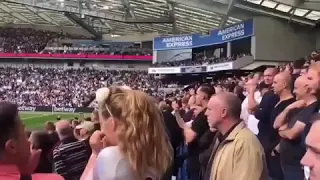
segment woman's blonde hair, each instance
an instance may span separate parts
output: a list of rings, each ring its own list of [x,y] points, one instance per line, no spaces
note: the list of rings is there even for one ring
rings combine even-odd
[[[172,148],[166,132],[162,114],[148,95],[141,91],[129,90],[117,87],[110,87],[109,89],[110,93],[104,102],[99,105],[102,115],[105,118],[113,117],[117,122],[118,145],[122,153],[128,160],[136,174],[136,179],[139,180],[143,179],[146,174],[151,170],[155,171],[161,175],[165,173],[171,165],[173,156],[172,152]]]

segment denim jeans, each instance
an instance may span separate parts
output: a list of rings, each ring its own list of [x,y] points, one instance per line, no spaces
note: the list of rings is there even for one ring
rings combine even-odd
[[[301,166],[294,166],[286,165],[282,165],[283,174],[284,176],[284,180],[304,180],[304,172]]]

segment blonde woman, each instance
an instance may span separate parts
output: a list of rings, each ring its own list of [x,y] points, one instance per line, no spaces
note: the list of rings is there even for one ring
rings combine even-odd
[[[99,119],[101,127],[101,131],[96,131],[90,140],[90,142],[93,152],[82,179],[107,180],[142,180],[147,179],[158,180],[163,176],[171,165],[172,161],[172,150],[164,125],[161,113],[149,96],[140,91],[130,90],[117,87],[103,88],[97,91],[96,98],[98,102]],[[90,166],[94,166],[91,172]]]

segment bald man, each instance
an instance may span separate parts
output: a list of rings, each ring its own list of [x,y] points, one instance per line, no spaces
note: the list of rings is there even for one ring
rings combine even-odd
[[[212,154],[208,164],[204,178],[206,180],[228,180],[232,179],[243,180],[267,180],[268,178],[264,152],[262,147],[255,135],[250,130],[245,127],[245,123],[240,120],[241,107],[241,103],[237,96],[231,93],[222,92],[216,95],[211,98],[208,104],[206,114],[208,123],[211,130],[217,129],[219,132],[214,140],[213,154]]]
[[[304,173],[301,167],[300,161],[303,156],[305,152],[305,147],[303,147],[302,142],[304,139],[304,135],[303,133],[306,126],[310,123],[311,117],[314,113],[318,111],[318,104],[316,95],[314,94],[314,90],[307,85],[308,82],[306,76],[301,76],[296,79],[294,92],[296,93],[296,97],[297,101],[291,104],[284,109],[277,117],[275,121],[274,126],[278,131],[281,138],[280,147],[280,157],[281,165],[283,172],[284,176],[284,180],[300,180],[304,178]]]
[[[268,168],[269,170],[269,176],[273,178],[274,179],[283,179],[283,174],[281,169],[279,151],[280,136],[279,136],[277,128],[274,128],[274,124],[275,120],[280,113],[288,106],[294,102],[295,102],[295,99],[291,92],[293,91],[291,90],[292,84],[292,79],[291,74],[290,74],[286,72],[284,72],[277,74],[274,78],[274,80],[272,86],[275,94],[279,96],[279,101],[271,111],[270,113],[269,126],[269,134],[266,145],[265,150]]]
[[[279,95],[284,90],[290,90],[291,92],[292,82],[292,78],[290,74],[286,72],[282,72],[278,74],[274,77],[274,78],[273,82],[272,87],[274,91],[274,93]]]
[[[53,164],[55,172],[63,176],[65,180],[74,179],[80,179],[81,176],[92,152],[89,143],[89,139],[85,141],[78,141],[73,135],[73,130],[69,121],[65,120],[61,120],[56,123],[56,130],[60,139],[60,143],[54,148],[53,153]]]
[[[72,137],[73,135],[73,130],[71,125],[69,121],[65,120],[61,120],[57,122],[56,123],[56,132],[57,132],[60,139],[60,141],[61,141],[66,138]]]

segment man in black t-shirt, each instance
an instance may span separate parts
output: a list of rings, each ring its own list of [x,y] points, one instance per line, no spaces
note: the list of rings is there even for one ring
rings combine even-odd
[[[266,150],[268,146],[268,141],[269,133],[273,130],[270,126],[270,113],[276,104],[278,103],[279,99],[278,95],[274,94],[275,93],[271,90],[270,90],[263,94],[262,98],[260,102],[253,111],[254,111],[255,118],[259,120],[258,127],[259,131],[258,135],[258,139],[259,139],[264,149]],[[264,81],[259,85],[261,89],[266,87],[270,89],[273,82],[274,78],[278,71],[276,68],[267,68],[264,72]]]
[[[307,123],[310,121],[311,117],[317,110],[318,105],[316,97],[313,90],[307,85],[307,81],[306,77],[302,76],[296,79],[294,93],[295,91],[297,101],[293,103],[286,107],[282,113],[276,118],[276,122],[279,128],[279,135],[281,136],[280,149],[280,156],[281,164],[284,176],[284,180],[302,180],[304,177],[304,173],[302,168],[300,162],[305,152],[305,148],[301,146],[302,134]]]
[[[193,121],[190,128],[185,128],[184,131],[185,138],[188,148],[187,168],[189,179],[190,180],[198,180],[199,178],[200,165],[199,158],[199,154],[205,150],[209,147],[211,142],[203,142],[203,144],[199,144],[199,141],[201,138],[209,128],[205,114],[206,108],[209,100],[214,93],[215,95],[215,91],[212,87],[208,86],[200,86],[197,91],[196,96],[196,105],[198,106],[195,110],[194,114],[195,114]],[[207,147],[203,145],[208,144],[207,145]]]
[[[279,149],[280,137],[278,132],[278,128],[274,128],[274,123],[277,117],[286,107],[296,101],[295,100],[295,99],[291,92],[292,92],[292,78],[290,74],[285,72],[284,73],[280,73],[275,76],[272,87],[275,94],[279,96],[280,100],[279,101],[275,106],[270,113],[270,118],[269,122],[270,122],[269,126],[271,130],[268,137],[268,144],[266,148],[265,149],[268,168],[270,177],[275,180],[282,180],[283,178],[283,174],[281,169]]]

